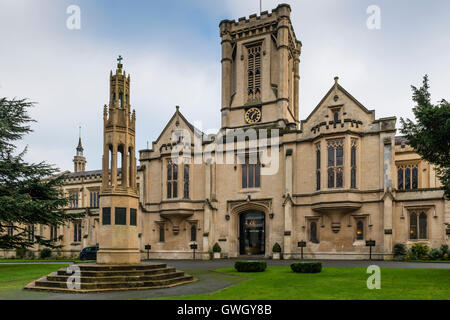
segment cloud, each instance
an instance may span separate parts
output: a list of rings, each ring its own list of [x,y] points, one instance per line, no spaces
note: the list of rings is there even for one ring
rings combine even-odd
[[[181,53],[161,39],[134,47],[122,45],[117,38],[97,42],[88,34],[89,30],[67,31],[62,24],[61,29],[53,30],[53,23],[33,19],[14,24],[14,19],[4,11],[2,24],[12,23],[9,29],[1,28],[0,36],[9,43],[10,49],[0,53],[1,68],[0,79],[0,95],[11,97],[26,97],[38,103],[31,113],[38,123],[33,126],[34,132],[20,144],[21,148],[28,144],[27,160],[37,162],[44,160],[55,164],[62,169],[72,169],[72,160],[78,139],[78,126],[82,126],[82,136],[89,169],[97,169],[101,167],[102,140],[102,119],[103,105],[109,102],[109,70],[115,71],[117,54],[121,54],[126,58],[124,64],[126,72],[131,74],[131,102],[137,113],[137,148],[144,149],[147,140],[152,141],[157,137],[175,110],[175,105],[179,105],[183,114],[193,121],[200,120],[218,129],[220,118],[220,63],[213,59],[207,57],[210,53],[203,55],[190,48]],[[18,5],[6,8],[12,13],[31,13],[33,8]],[[39,10],[47,10],[41,6]]]
[[[236,19],[259,11],[259,1],[177,1],[161,2],[135,1],[131,7],[119,1],[97,2],[81,0],[67,1],[2,0],[0,15],[0,36],[2,43],[0,54],[0,95],[10,97],[27,97],[38,102],[31,115],[39,121],[33,127],[35,131],[21,145],[29,144],[28,160],[36,162],[46,160],[63,169],[71,169],[78,137],[78,126],[82,125],[82,136],[89,169],[101,168],[102,142],[102,106],[108,102],[109,71],[115,68],[117,54],[123,55],[125,68],[131,75],[131,102],[137,113],[137,149],[146,148],[146,142],[155,140],[175,110],[175,105],[180,105],[181,111],[191,122],[202,121],[204,129],[220,127],[220,80],[221,76],[220,55],[219,21],[225,18]],[[328,0],[312,1],[291,1],[293,22],[297,37],[303,44],[300,69],[300,116],[305,119],[331,86],[335,75],[340,76],[340,83],[369,109],[376,109],[377,117],[392,116],[412,117],[410,84],[420,85],[421,77],[426,73],[430,74],[433,99],[448,98],[447,75],[450,65],[446,55],[450,48],[449,23],[445,15],[450,6],[445,0],[435,1],[432,5],[401,0],[395,1],[378,0],[382,16],[382,28],[378,32],[366,29],[366,8],[371,2],[366,0],[345,2]],[[66,7],[74,3],[80,4],[82,11],[82,30],[72,32],[66,28]],[[277,6],[277,1],[263,0],[263,10],[271,10]]]

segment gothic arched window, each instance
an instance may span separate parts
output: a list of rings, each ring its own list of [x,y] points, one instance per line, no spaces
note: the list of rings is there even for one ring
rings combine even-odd
[[[160,224],[159,227],[159,242],[165,242],[165,231],[164,227],[165,228],[164,224]]]
[[[351,153],[351,188],[356,188],[356,142],[353,138],[352,142]]]
[[[258,155],[254,156],[255,155],[247,155],[245,158],[245,162],[242,166],[242,188],[259,188],[261,184],[260,181],[260,169],[261,163]]]
[[[74,231],[74,242],[81,242],[82,234],[82,226],[81,221],[77,221],[73,223]]]
[[[411,170],[410,168],[406,168],[405,171],[405,189],[407,190],[411,189]]]
[[[56,225],[52,225],[51,227],[50,225],[50,240],[53,241],[57,241],[58,237],[58,227]]]
[[[311,221],[310,224],[310,242],[315,243],[319,243],[319,241],[317,233],[317,222],[315,221]]]
[[[185,199],[189,199],[189,179],[190,181],[189,172],[189,165],[184,165],[184,181],[183,196]]]
[[[419,216],[419,239],[427,239],[427,217],[426,213],[422,212]]]
[[[412,170],[412,189],[417,189],[418,187],[418,168],[416,167],[415,166]]]
[[[34,234],[35,230],[35,226],[33,225],[28,225],[27,227],[27,231],[28,241],[33,242],[34,242],[35,237]]]
[[[343,139],[328,141],[328,188],[339,188],[343,187],[343,157],[344,153],[343,146]]]
[[[167,165],[167,197],[168,199],[173,198],[177,198],[178,196],[178,165],[174,163],[173,162],[172,160],[168,160]]]
[[[332,120],[334,120],[334,124],[336,124],[339,120],[339,115],[338,111],[335,111],[333,117],[334,115],[334,119]]]
[[[427,215],[425,212],[421,212],[419,216],[416,212],[412,212],[411,214],[410,212],[410,239],[412,240],[423,239],[427,239],[428,237],[428,220]]]
[[[358,220],[357,224],[356,225],[356,240],[363,240],[364,238],[364,224],[362,220]]]
[[[261,85],[261,43],[247,47],[248,53],[248,99],[251,100],[259,99],[260,95]]]
[[[418,189],[418,164],[403,164],[398,167],[397,177],[398,181],[398,189],[401,190],[405,190]]]
[[[404,186],[403,181],[403,168],[399,168],[398,171],[398,188],[399,190],[403,190]]]
[[[14,227],[13,225],[9,225],[8,227],[7,225],[7,232],[8,236],[13,236],[14,234]]]
[[[321,185],[320,181],[321,177],[320,171],[321,167],[321,158],[320,143],[316,145],[316,190],[320,190],[321,189]]]
[[[417,214],[414,212],[410,214],[410,239],[415,240],[418,238],[417,229]]]
[[[197,236],[197,230],[196,225],[192,225],[191,228],[190,233],[191,237],[191,241],[195,241],[194,242],[198,240],[196,240]]]
[[[120,110],[123,106],[123,94],[121,93],[119,93],[119,108]]]

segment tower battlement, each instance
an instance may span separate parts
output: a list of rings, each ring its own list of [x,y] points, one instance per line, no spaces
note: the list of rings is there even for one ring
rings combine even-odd
[[[297,129],[299,121],[299,70],[300,58],[302,43],[297,40],[290,17],[292,8],[286,4],[281,4],[270,13],[266,11],[258,15],[250,15],[248,19],[244,17],[234,20],[224,20],[219,24],[222,49],[222,128],[227,129],[248,126],[275,126]]]
[[[220,27],[220,33],[222,37],[225,34],[230,33],[232,39],[236,39],[255,34],[277,30],[278,22],[284,18],[288,20],[290,29],[296,41],[295,33],[291,25],[290,14],[291,16],[291,7],[287,4],[281,4],[272,10],[272,12],[264,11],[259,15],[255,14],[250,15],[248,18],[242,17],[237,20],[222,20],[219,25]]]
[[[220,24],[225,23],[232,23],[235,25],[243,25],[247,23],[255,21],[262,20],[273,17],[274,15],[277,16],[282,11],[285,15],[288,10],[288,12],[287,16],[290,17],[291,8],[290,5],[286,4],[280,4],[274,9],[269,14],[269,11],[264,11],[258,16],[257,14],[253,14],[249,16],[249,18],[244,17],[240,17],[237,21],[233,19],[233,20],[226,19],[221,21]]]

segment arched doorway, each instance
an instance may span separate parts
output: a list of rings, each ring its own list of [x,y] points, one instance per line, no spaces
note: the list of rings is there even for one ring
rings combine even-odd
[[[263,255],[265,252],[265,216],[263,212],[254,210],[249,210],[251,211],[246,211],[240,214],[239,221],[239,229],[240,255]]]

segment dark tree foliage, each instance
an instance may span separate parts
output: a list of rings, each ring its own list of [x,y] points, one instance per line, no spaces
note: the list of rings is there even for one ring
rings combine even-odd
[[[35,122],[28,114],[29,108],[33,107],[34,103],[24,100],[0,98],[0,249],[24,248],[29,247],[36,243],[53,248],[59,247],[55,242],[33,234],[29,234],[27,226],[34,225],[62,225],[69,221],[82,217],[83,215],[67,214],[62,208],[67,205],[68,199],[64,197],[61,187],[66,176],[58,174],[58,169],[44,162],[38,163],[28,163],[23,159],[27,149],[17,153],[15,143],[23,138],[23,136],[31,132],[30,123]]]
[[[413,110],[416,119],[414,122],[409,119],[400,119],[402,126],[401,133],[405,135],[408,140],[411,147],[427,161],[437,166],[437,174],[444,187],[446,197],[450,199],[450,103],[443,99],[436,104],[432,104],[429,89],[429,83],[428,76],[424,75],[422,87],[418,88],[412,85],[413,96],[413,100],[416,104]]]

